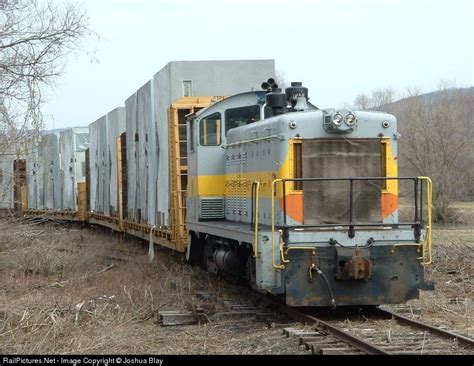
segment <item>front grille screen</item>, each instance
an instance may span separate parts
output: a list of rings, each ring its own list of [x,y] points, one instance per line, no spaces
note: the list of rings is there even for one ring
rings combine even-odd
[[[355,139],[349,140],[337,139],[331,140],[314,139],[302,141],[303,178],[336,178],[359,177],[381,177],[381,144],[379,139]],[[304,202],[304,224],[343,224],[349,222],[350,192],[350,181],[319,181],[319,182],[303,182]],[[382,221],[381,214],[381,191],[383,181],[353,181],[353,223],[378,223]]]

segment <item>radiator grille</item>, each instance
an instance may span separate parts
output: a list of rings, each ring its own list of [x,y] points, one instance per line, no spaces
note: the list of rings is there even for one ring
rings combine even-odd
[[[200,219],[220,219],[224,218],[224,202],[223,198],[202,198],[201,201]]]
[[[310,139],[302,141],[302,165],[303,177],[308,178],[378,177],[382,174],[381,161],[381,144],[379,139]],[[349,181],[303,182],[304,200],[304,224],[340,223],[349,221],[350,194]],[[363,222],[376,223],[381,222],[381,181],[370,180],[366,181],[355,181],[353,191],[353,222]]]

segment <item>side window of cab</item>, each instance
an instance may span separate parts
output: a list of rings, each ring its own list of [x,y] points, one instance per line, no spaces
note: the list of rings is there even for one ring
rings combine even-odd
[[[222,122],[221,113],[217,112],[205,117],[200,120],[199,127],[199,142],[201,146],[219,146],[221,143],[221,136]]]
[[[230,108],[225,111],[225,134],[227,135],[228,130],[238,127],[246,125],[260,120],[260,105],[253,105],[251,106],[240,107],[234,108]]]

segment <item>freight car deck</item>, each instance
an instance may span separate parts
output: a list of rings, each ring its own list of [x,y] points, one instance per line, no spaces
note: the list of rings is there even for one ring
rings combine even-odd
[[[117,140],[115,149],[117,165],[116,178],[110,177],[115,184],[108,192],[117,192],[117,206],[113,215],[91,211],[90,205],[90,166],[86,173],[87,178],[85,183],[77,183],[77,210],[33,209],[29,207],[27,187],[23,182],[21,189],[21,213],[25,218],[38,217],[68,221],[87,222],[109,228],[117,232],[123,232],[171,249],[181,252],[185,251],[187,244],[187,232],[184,224],[186,207],[184,198],[186,193],[187,177],[187,158],[186,145],[187,141],[186,126],[186,118],[214,102],[224,98],[213,96],[200,96],[196,97],[184,97],[171,104],[168,110],[168,127],[169,171],[170,175],[169,190],[171,200],[170,211],[170,226],[152,225],[127,218],[126,202],[128,194],[127,177],[127,142],[125,133],[120,134]]]

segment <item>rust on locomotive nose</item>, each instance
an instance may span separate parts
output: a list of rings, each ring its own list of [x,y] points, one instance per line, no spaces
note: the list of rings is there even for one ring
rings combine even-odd
[[[371,272],[372,267],[370,260],[364,257],[361,252],[359,248],[356,248],[355,251],[354,256],[344,264],[342,271],[342,278],[346,279],[365,280],[370,278],[372,273]]]

